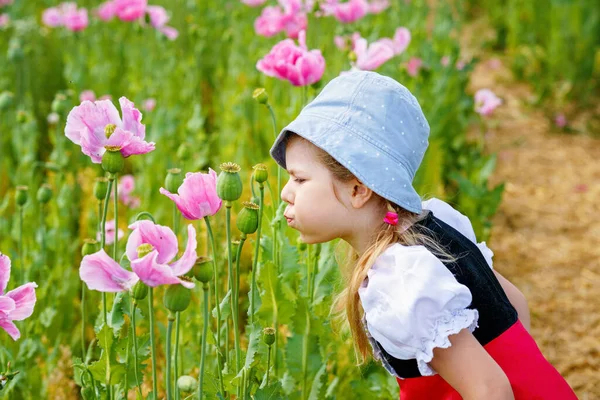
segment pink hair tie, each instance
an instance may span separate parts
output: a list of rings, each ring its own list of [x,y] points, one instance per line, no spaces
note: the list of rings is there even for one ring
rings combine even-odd
[[[391,225],[396,226],[398,222],[398,214],[394,212],[387,212],[383,220],[386,223]]]

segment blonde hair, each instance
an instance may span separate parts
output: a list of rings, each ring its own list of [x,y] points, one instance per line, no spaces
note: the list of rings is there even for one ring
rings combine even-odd
[[[350,245],[343,260],[338,260],[345,288],[334,299],[331,311],[338,323],[348,324],[354,341],[354,346],[359,366],[371,355],[371,347],[362,320],[363,312],[359,296],[358,290],[366,277],[369,270],[379,256],[391,245],[395,243],[400,243],[407,246],[424,245],[443,262],[453,262],[457,260],[429,235],[425,234],[430,230],[425,227],[415,223],[424,219],[429,212],[425,210],[419,214],[412,213],[374,193],[381,200],[382,206],[397,213],[400,221],[395,226],[382,222],[382,228],[371,240],[370,244],[361,256]],[[313,145],[318,161],[328,169],[334,178],[340,182],[347,182],[356,178],[350,171],[325,151]],[[307,140],[291,132],[289,140],[296,138],[309,142]],[[404,231],[404,226],[410,226]]]

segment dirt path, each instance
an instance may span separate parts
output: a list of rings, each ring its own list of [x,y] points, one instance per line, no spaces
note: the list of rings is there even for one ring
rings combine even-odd
[[[533,108],[527,104],[533,93],[527,84],[515,82],[505,62],[479,54],[481,59],[471,79],[472,92],[480,88],[490,88],[505,101],[496,111],[493,118],[497,125],[486,133],[487,149],[500,155],[492,184],[504,181],[506,188],[501,206],[495,219],[490,242],[495,255],[494,267],[520,288],[527,297],[532,315],[532,333],[543,353],[568,381],[581,400],[600,400],[600,222],[600,140],[584,136],[569,135],[557,132],[540,108]]]

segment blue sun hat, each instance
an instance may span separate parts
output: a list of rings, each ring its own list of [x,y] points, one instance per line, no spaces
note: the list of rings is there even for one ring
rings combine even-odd
[[[297,117],[279,133],[270,151],[271,156],[281,167],[286,168],[285,151],[290,132],[295,133],[327,152],[351,172],[365,185],[381,196],[411,212],[420,213],[422,209],[420,197],[412,186],[413,179],[428,146],[429,126],[418,102],[408,89],[393,79],[371,71],[354,71],[335,78],[329,82],[312,102],[305,106]]]

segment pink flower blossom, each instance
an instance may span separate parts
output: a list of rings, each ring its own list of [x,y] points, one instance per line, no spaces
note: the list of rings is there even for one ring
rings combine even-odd
[[[414,57],[413,57],[407,62],[406,67],[407,71],[410,76],[415,77],[418,75],[419,71],[423,64],[423,62],[420,58]]]
[[[247,5],[251,7],[257,7],[264,4],[267,1],[265,0],[240,0],[242,3]]]
[[[98,18],[104,21],[108,21],[114,18],[116,14],[116,12],[115,5],[113,0],[108,0],[101,4],[96,11],[96,16],[97,14]]]
[[[563,128],[567,125],[567,121],[566,117],[564,113],[557,113],[554,120],[555,124],[557,127],[562,129]]]
[[[88,15],[87,9],[83,8],[78,9],[70,10],[63,14],[63,23],[66,28],[73,32],[77,32],[82,30],[86,28],[89,24]]]
[[[170,40],[174,40],[178,37],[179,33],[178,33],[177,29],[174,28],[169,26],[164,26],[157,29],[162,33]]]
[[[447,67],[449,65],[450,61],[450,57],[448,56],[444,56],[440,59],[440,63],[443,67]]]
[[[348,41],[346,37],[337,35],[334,38],[334,43],[338,49],[343,51],[348,50]]]
[[[105,243],[108,245],[113,244],[115,241],[115,223],[114,219],[112,220],[106,221],[105,228]],[[122,239],[124,235],[124,232],[120,229],[118,229],[118,240]],[[101,242],[101,233],[97,231],[97,240]]]
[[[369,3],[365,0],[349,0],[343,3],[338,0],[327,0],[321,4],[321,9],[325,16],[334,16],[339,21],[343,23],[352,23],[364,17],[369,11]]]
[[[0,252],[0,327],[4,329],[11,337],[15,341],[20,338],[20,331],[13,322],[25,319],[32,315],[36,301],[35,289],[39,286],[34,282],[26,283],[4,294],[7,287],[10,276],[11,268],[11,261],[9,257]]]
[[[398,55],[404,52],[408,46],[411,40],[411,34],[409,30],[404,27],[400,27],[396,29],[393,39],[386,38],[380,39],[380,42],[387,44],[393,51],[394,55]]]
[[[380,41],[373,42],[369,45],[366,39],[360,38],[355,40],[353,50],[357,58],[355,64],[356,67],[361,70],[374,70],[395,56],[391,47]]]
[[[459,71],[464,69],[466,65],[466,62],[463,60],[458,60],[456,63],[456,69],[459,70]]]
[[[104,94],[106,95],[102,95],[98,100],[112,100],[112,96],[108,94]]]
[[[153,27],[158,28],[164,26],[170,19],[166,11],[163,7],[159,6],[149,6],[145,9],[150,19],[150,22]]]
[[[192,224],[188,224],[188,242],[183,255],[175,262],[169,263],[178,253],[177,238],[171,229],[165,226],[158,225],[146,220],[136,221],[128,227],[134,230],[129,237],[126,248],[126,254],[130,261],[133,272],[148,286],[154,287],[164,284],[180,284],[188,288],[193,288],[195,284],[178,278],[190,270],[196,262],[197,256],[196,249],[197,245],[196,238],[196,232]],[[150,244],[153,250],[142,258],[138,258],[137,248],[143,244]]]
[[[102,249],[94,254],[84,256],[81,262],[79,272],[80,279],[85,282],[89,289],[104,292],[118,292],[131,290],[135,284],[139,281],[139,277],[134,273],[123,268]]]
[[[85,101],[71,110],[67,118],[65,130],[65,135],[76,144],[81,146],[82,152],[90,157],[94,163],[101,163],[102,157],[105,151],[105,146],[112,146],[119,147],[122,155],[126,157],[136,154],[145,154],[155,149],[155,143],[145,141],[145,126],[141,123],[142,115],[140,111],[134,107],[134,103],[122,96],[119,100],[123,117],[122,121],[112,102],[108,100],[101,100],[93,102]],[[115,125],[114,132],[107,139],[105,130],[108,125]]]
[[[268,6],[263,9],[261,15],[255,20],[254,25],[255,30],[257,34],[266,37],[270,37],[278,33],[283,30],[283,25],[282,20],[283,16],[283,12],[281,8],[276,6]]]
[[[475,111],[481,115],[486,116],[490,116],[498,106],[502,104],[502,100],[495,95],[491,90],[487,89],[481,89],[476,92],[474,96],[475,106]]]
[[[0,0],[0,7],[6,6],[12,4],[14,0]]]
[[[298,41],[299,45],[298,47],[292,39],[286,39],[280,42],[273,47],[270,53],[257,62],[257,69],[269,76],[284,80],[287,80],[295,86],[304,86],[312,84],[320,80],[324,72],[325,66],[325,61],[320,50],[307,50],[305,39],[305,32],[301,30]]]
[[[254,25],[256,33],[262,36],[270,37],[280,32],[285,31],[288,37],[294,39],[298,38],[300,31],[306,30],[307,24],[307,16],[300,0],[279,0],[280,6],[269,6],[264,8],[261,14],[255,21]]]
[[[95,101],[96,99],[95,93],[91,90],[86,90],[81,92],[79,98],[80,102],[86,101]]]
[[[145,100],[144,101],[142,107],[145,111],[150,112],[154,110],[156,106],[156,100],[153,98],[149,98]]]
[[[368,12],[371,14],[378,14],[386,10],[390,5],[390,1],[388,0],[371,0],[369,3]]]
[[[135,179],[132,175],[128,174],[122,176],[119,181],[118,187],[118,191],[119,195],[128,195],[132,193],[135,188]]]
[[[222,206],[222,200],[218,197],[216,189],[217,175],[214,170],[209,169],[209,174],[198,173],[187,173],[182,185],[178,189],[178,194],[173,194],[161,187],[159,192],[174,201],[177,207],[186,219],[191,220],[196,220],[216,214]]]
[[[0,28],[2,28],[8,25],[10,21],[8,14],[0,14]]]
[[[62,26],[63,22],[63,18],[62,14],[58,8],[53,7],[44,10],[42,14],[42,21],[46,26],[51,27],[55,27]]]
[[[113,3],[116,16],[123,21],[133,21],[138,19],[144,16],[146,12],[147,4],[147,0],[113,0]]]

